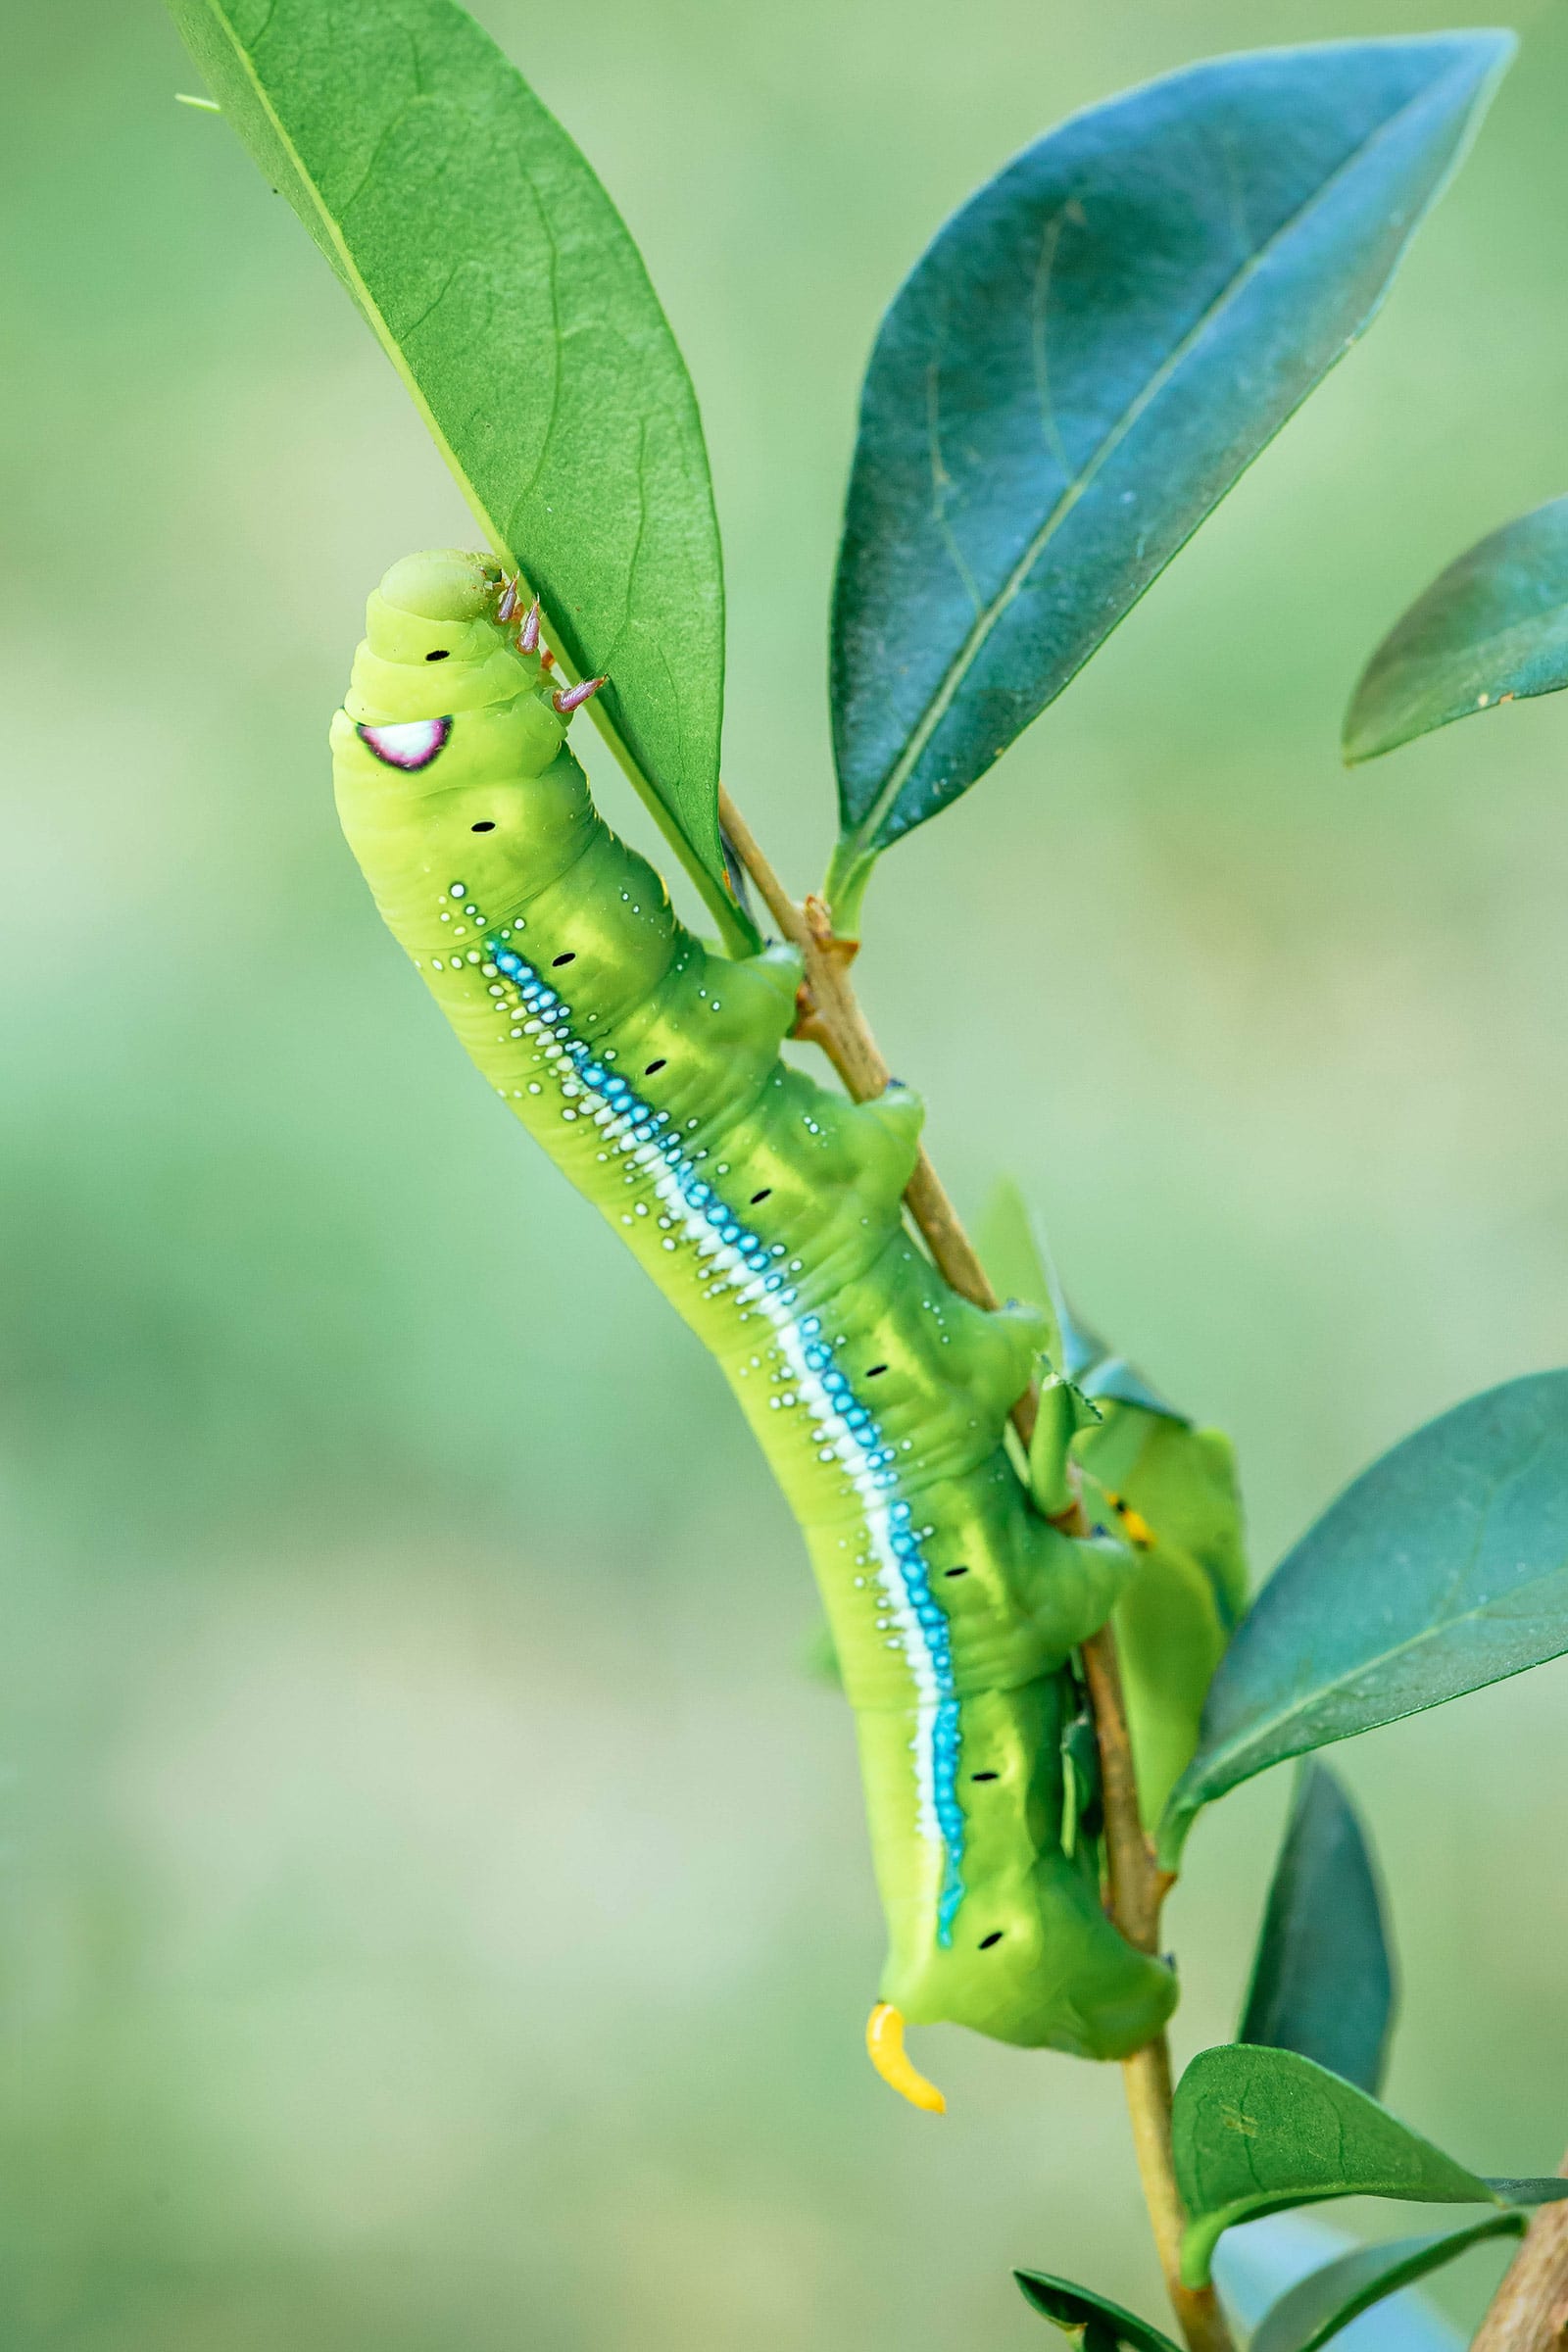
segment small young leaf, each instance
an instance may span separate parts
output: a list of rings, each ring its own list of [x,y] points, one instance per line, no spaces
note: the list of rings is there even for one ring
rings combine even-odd
[[[632,239],[584,157],[499,49],[449,0],[168,0],[172,15],[230,122],[271,185],[284,193],[340,277],[401,376],[492,545],[542,598],[547,634],[569,678],[609,674],[592,712],[686,863],[733,946],[755,947],[756,933],[727,883],[716,817],[724,617],[719,546],[702,428],[686,368]]]
[[[1177,2352],[1172,2340],[1157,2328],[1105,2297],[1066,2279],[1048,2274],[1016,2269],[1013,2276],[1028,2304],[1067,2333],[1081,2335],[1085,2352]]]
[[[1190,2219],[1183,2249],[1183,2278],[1192,2286],[1207,2282],[1214,2244],[1226,2229],[1256,2216],[1329,2198],[1360,2194],[1421,2202],[1476,2202],[1524,2207],[1568,2196],[1568,2179],[1491,2180],[1461,2166],[1350,2083],[1290,2051],[1225,2044],[1198,2054],[1178,2084],[1172,2116],[1176,2179]]]
[[[1248,1582],[1240,1497],[1230,1444],[1219,1431],[1198,1429],[1070,1312],[1018,1185],[1004,1178],[993,1189],[980,1228],[981,1254],[998,1292],[1045,1307],[1055,1319],[1057,1337],[1053,1361],[1066,1380],[1044,1384],[1030,1459],[1032,1488],[1038,1507],[1055,1516],[1067,1503],[1064,1450],[1068,1446],[1081,1473],[1085,1508],[1105,1528],[1130,1533],[1139,1552],[1138,1568],[1118,1598],[1114,1618],[1140,1799],[1147,1826],[1153,1828],[1169,1790],[1197,1747],[1200,1710],[1212,1675],[1245,1603]],[[1088,1422],[1073,1402],[1081,1396],[1098,1415]]]
[[[843,1690],[842,1667],[831,1627],[824,1617],[803,1646],[800,1656],[802,1670],[808,1679],[821,1687]]]
[[[1296,2051],[1376,2096],[1382,2085],[1395,1995],[1394,1970],[1384,1910],[1366,1835],[1336,1775],[1318,1762],[1303,1764],[1269,1894],[1238,2041]]]
[[[1451,564],[1412,606],[1379,646],[1355,689],[1344,726],[1344,755],[1352,763],[1374,758],[1464,715],[1568,687],[1568,500],[1557,498],[1490,534]]]
[[[1481,31],[1263,51],[1206,62],[1084,112],[1027,149],[948,221],[896,297],[878,334],[865,382],[833,606],[832,693],[843,833],[827,892],[846,930],[876,854],[962,795],[1076,672],[1375,313],[1416,225],[1445,183],[1514,45],[1506,32]]]
[[[1052,1319],[1053,1328],[1046,1337],[1045,1351],[1054,1370],[1066,1370],[1059,1320],[1060,1302],[1054,1273],[1022,1191],[1012,1178],[1004,1176],[994,1182],[977,1229],[977,1247],[998,1297],[1037,1306]]]
[[[1367,2309],[1440,2268],[1482,2241],[1522,2233],[1527,2224],[1525,2213],[1506,2210],[1450,2232],[1413,2236],[1362,2247],[1311,2274],[1271,2307],[1251,2336],[1249,2352],[1315,2352]]]
[[[1412,1714],[1568,1651],[1568,1370],[1522,1377],[1472,1398],[1408,1437],[1353,1482],[1278,1567],[1242,1622],[1210,1689],[1199,1750],[1172,1795],[1159,1833],[1162,1860],[1173,1868],[1197,1810],[1269,1765]]]
[[[1106,1343],[1071,1313],[1046,1247],[1021,1189],[1011,1177],[1002,1177],[993,1185],[978,1230],[978,1250],[999,1297],[1035,1304],[1054,1320],[1054,1330],[1044,1349],[1054,1370],[1063,1372],[1088,1397],[1138,1406],[1185,1425],[1188,1417],[1163,1398],[1132,1364],[1111,1352]]]

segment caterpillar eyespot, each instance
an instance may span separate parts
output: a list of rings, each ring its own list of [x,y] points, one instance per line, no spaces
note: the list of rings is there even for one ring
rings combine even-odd
[[[377,724],[357,724],[356,734],[378,761],[407,773],[426,768],[445,750],[454,728],[451,715],[438,718]]]
[[[450,659],[450,649],[436,649],[428,652],[424,658],[427,662],[431,662],[443,661]]]
[[[1025,1310],[987,1314],[951,1291],[904,1231],[901,1201],[918,1155],[922,1105],[906,1087],[857,1105],[780,1057],[796,1017],[801,957],[779,946],[738,963],[715,958],[675,919],[660,877],[603,824],[564,739],[570,699],[508,628],[519,598],[476,559],[446,551],[398,564],[368,605],[368,634],[332,742],[342,826],[389,923],[496,1093],[608,1220],[720,1363],[802,1524],[857,1723],[873,1850],[891,1939],[867,2045],[881,2072],[917,2104],[941,2103],[903,2052],[904,2023],[957,2022],[1006,2041],[1117,2058],[1147,2043],[1174,2005],[1171,1972],[1122,1939],[1103,1912],[1093,1837],[1063,1845],[1064,1736],[1080,1705],[1068,1660],[1108,1614],[1134,1564],[1126,1544],[1070,1538],[1037,1511],[1004,1443],[1007,1413],[1032,1373],[1042,1329]],[[445,686],[464,722],[426,717],[425,650],[457,621],[464,634]],[[658,1106],[645,1083],[679,1057],[680,1113]],[[505,810],[505,826],[467,820],[475,786]],[[900,1376],[883,1407],[871,1384],[897,1363]],[[970,1772],[977,1751],[1008,1767]],[[409,781],[446,753],[433,780]]]

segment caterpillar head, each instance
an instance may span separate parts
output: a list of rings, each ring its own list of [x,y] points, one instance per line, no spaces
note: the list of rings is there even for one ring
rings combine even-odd
[[[456,873],[494,867],[497,890],[526,841],[535,873],[572,831],[586,793],[580,769],[564,751],[565,726],[581,691],[557,691],[534,627],[518,621],[515,597],[493,560],[455,549],[407,557],[391,567],[368,602],[366,638],[357,651],[349,693],[330,729],[338,806],[345,832],[375,886],[400,896],[416,872],[450,863]]]

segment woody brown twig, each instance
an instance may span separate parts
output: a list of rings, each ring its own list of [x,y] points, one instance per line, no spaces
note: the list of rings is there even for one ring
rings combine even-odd
[[[799,904],[788,894],[728,794],[720,789],[720,825],[783,937],[800,950],[806,965],[794,1034],[820,1046],[852,1098],[863,1102],[881,1094],[891,1077],[849,977],[859,943],[836,935],[829,906],[817,896]],[[1142,1820],[1113,1630],[1107,1624],[1081,1649],[1101,1758],[1109,1915],[1128,1940],[1149,1953],[1156,1952],[1160,1907],[1170,1880],[1158,1871]],[[1138,2166],[1168,2293],[1191,2352],[1231,2352],[1229,2333],[1213,2290],[1186,2288],[1179,2275],[1185,2216],[1175,2179],[1171,2135],[1172,2076],[1168,2045],[1163,2034],[1122,2063]],[[951,1287],[982,1307],[995,1310],[1000,1300],[923,1147],[905,1195],[905,1207]],[[1025,1446],[1032,1434],[1038,1408],[1033,1387],[1016,1401],[1011,1418]],[[1061,1523],[1068,1533],[1086,1533],[1081,1507],[1076,1501]]]

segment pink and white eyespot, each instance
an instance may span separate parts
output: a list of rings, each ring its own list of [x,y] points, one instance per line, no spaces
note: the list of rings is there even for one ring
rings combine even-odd
[[[446,746],[454,726],[451,715],[438,718],[381,725],[358,724],[356,731],[367,747],[379,761],[403,771],[412,772],[427,767]]]

